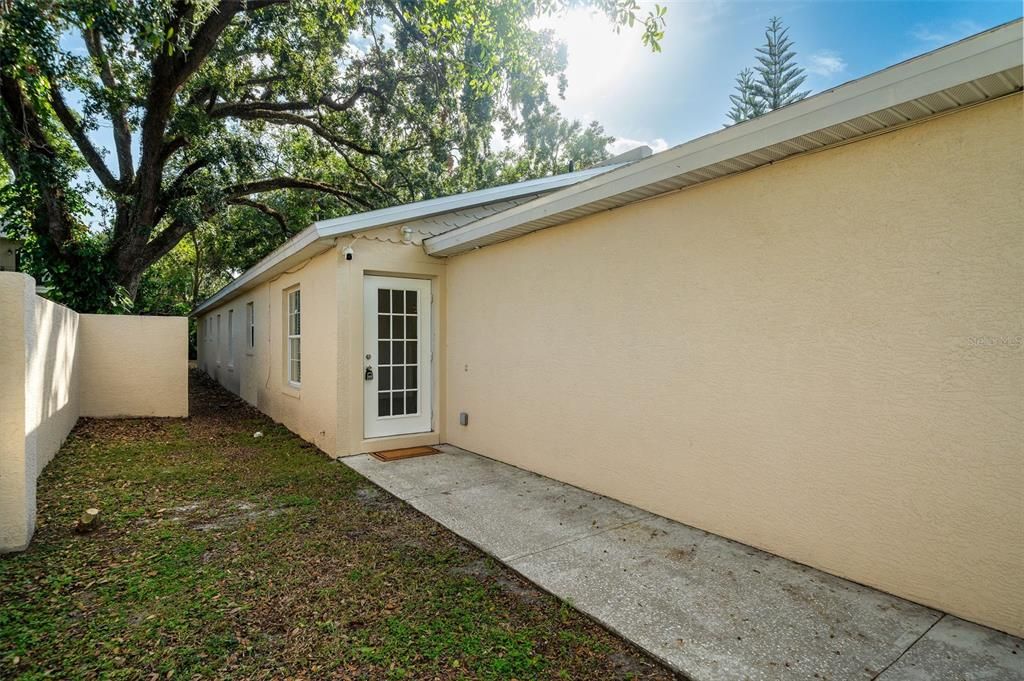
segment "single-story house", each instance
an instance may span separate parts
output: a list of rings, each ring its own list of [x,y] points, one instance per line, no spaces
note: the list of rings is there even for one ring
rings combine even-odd
[[[1021,24],[1018,20],[660,153],[615,160],[606,166],[317,222],[197,307],[199,366],[232,391],[333,456],[444,442],[621,500],[656,513],[1010,633],[1024,635],[1024,109]]]

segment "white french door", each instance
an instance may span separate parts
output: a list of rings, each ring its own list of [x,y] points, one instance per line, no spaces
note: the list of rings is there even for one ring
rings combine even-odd
[[[364,278],[364,335],[363,370],[364,396],[364,436],[370,438],[431,431],[431,282],[427,280],[372,276]]]

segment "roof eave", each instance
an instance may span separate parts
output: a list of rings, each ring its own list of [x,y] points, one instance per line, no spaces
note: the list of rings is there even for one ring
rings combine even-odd
[[[502,241],[579,217],[592,207],[591,213],[603,209],[602,203],[617,207],[611,199],[692,172],[807,135],[997,73],[1020,67],[1022,50],[1021,21],[1018,20],[843,85],[753,120],[699,138],[641,161],[552,193],[501,213],[426,240],[424,247],[429,255],[448,256]]]
[[[550,176],[479,190],[421,201],[316,222],[312,224],[323,237],[340,236],[415,220],[427,218],[459,210],[502,201],[521,196],[553,191],[610,171],[624,164],[620,163]]]
[[[304,259],[310,255],[313,247],[323,239],[313,224],[287,241],[258,263],[230,282],[194,308],[188,316],[196,316],[222,303],[284,270],[296,259]]]
[[[316,254],[315,244],[343,236],[426,218],[458,210],[556,190],[620,168],[624,163],[613,164],[480,190],[422,201],[316,222],[284,243],[259,262],[190,311],[189,316],[199,315],[280,273],[297,261]]]

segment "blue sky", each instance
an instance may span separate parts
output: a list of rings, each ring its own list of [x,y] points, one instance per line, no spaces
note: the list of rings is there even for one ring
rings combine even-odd
[[[837,1],[823,0],[764,2],[749,0],[661,0],[668,10],[662,53],[653,53],[641,44],[639,28],[616,33],[607,19],[584,8],[535,21],[536,27],[551,29],[568,46],[567,97],[557,103],[568,118],[599,121],[617,140],[611,150],[615,154],[645,143],[659,151],[722,128],[737,72],[754,64],[754,49],[764,42],[764,26],[773,14],[782,17],[796,46],[797,62],[808,70],[806,86],[816,93],[1021,16],[1021,0],[958,2]],[[110,126],[105,123],[91,135],[99,146],[112,150]],[[65,47],[84,51],[79,38],[68,36]],[[642,2],[643,15],[654,3]],[[505,144],[495,138],[497,148]]]
[[[754,49],[764,42],[764,26],[772,15],[780,16],[789,27],[799,63],[809,71],[805,85],[817,93],[1021,16],[1021,1],[927,2],[850,2],[822,1],[764,2],[719,0],[684,2],[670,0],[660,3],[668,8],[666,33],[662,53],[651,53],[640,44],[638,32],[624,30],[617,36],[605,19],[585,10],[576,10],[563,17],[546,19],[540,24],[551,29],[568,45],[568,89],[560,107],[568,117],[600,121],[608,132],[618,137],[617,152],[645,142],[658,150],[722,128],[737,72],[754,63]]]

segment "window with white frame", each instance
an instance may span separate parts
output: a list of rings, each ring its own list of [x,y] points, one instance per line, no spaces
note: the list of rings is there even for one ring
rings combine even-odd
[[[254,303],[250,302],[246,304],[246,318],[247,340],[247,346],[250,351],[254,350],[255,346],[255,316]]]
[[[234,314],[234,309],[229,309],[227,320],[227,332],[228,354],[228,367],[233,369],[234,363],[234,322],[233,318]]]
[[[221,314],[216,314],[216,336],[215,341],[216,363],[219,367],[221,363],[221,332],[222,328],[221,321]]]
[[[301,383],[301,291],[297,288],[287,292],[287,370],[288,382],[292,385],[298,387]]]

